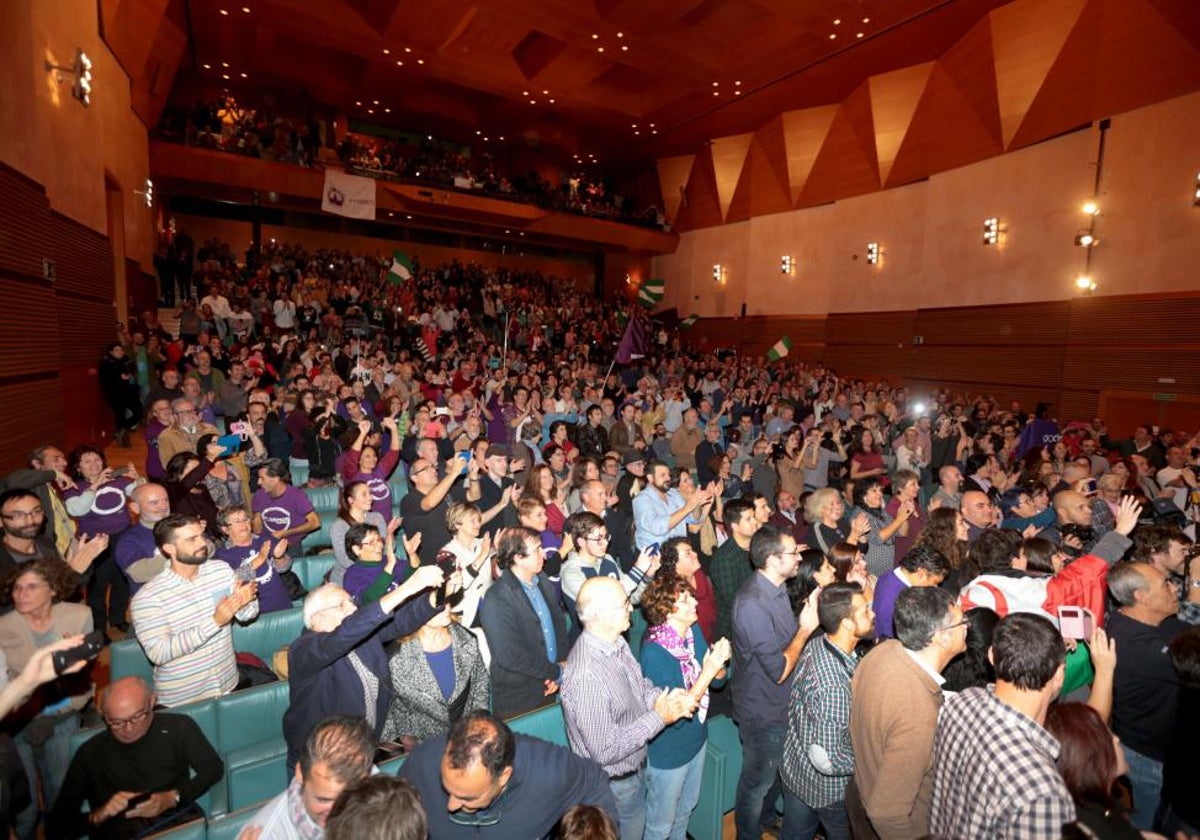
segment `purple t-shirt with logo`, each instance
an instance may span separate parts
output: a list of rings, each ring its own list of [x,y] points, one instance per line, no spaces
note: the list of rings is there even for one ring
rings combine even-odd
[[[285,610],[292,608],[291,600],[279,572],[274,565],[274,558],[268,555],[268,559],[257,571],[255,579],[258,585],[257,595],[260,613]],[[270,539],[268,535],[253,535],[250,546],[237,547],[227,544],[218,548],[215,553],[216,558],[225,562],[235,571],[243,565],[249,563],[255,559],[264,542]]]
[[[264,529],[274,532],[289,530],[303,524],[308,514],[314,511],[312,503],[303,491],[289,484],[278,498],[271,497],[263,488],[256,491],[252,500],[252,510],[262,517]],[[289,551],[298,552],[304,535],[294,535],[289,538]]]
[[[80,516],[75,517],[77,534],[90,536],[102,533],[112,537],[125,531],[131,524],[126,504],[127,497],[126,490],[132,485],[132,479],[125,477],[117,477],[94,490],[95,497],[89,510]],[[62,495],[64,502],[92,490],[92,486],[80,478],[75,488],[66,490]]]

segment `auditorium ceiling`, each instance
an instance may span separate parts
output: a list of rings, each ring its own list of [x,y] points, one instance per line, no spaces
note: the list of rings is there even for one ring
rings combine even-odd
[[[517,142],[611,169],[655,169],[667,214],[681,231],[817,204],[897,185],[1046,139],[1109,115],[1200,88],[1200,6],[1193,0],[710,0],[100,0],[106,38],[134,80],[134,107],[152,125],[174,85],[260,86],[304,96],[358,121],[432,133],[480,148]]]

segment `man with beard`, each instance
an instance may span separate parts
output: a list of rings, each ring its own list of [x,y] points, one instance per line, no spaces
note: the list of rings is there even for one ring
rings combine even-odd
[[[44,558],[64,559],[57,549],[44,534],[45,512],[41,499],[32,491],[18,488],[4,491],[0,496],[0,579],[25,564]],[[66,563],[77,573],[84,574],[97,556],[109,546],[107,534],[99,534],[71,541],[65,556]]]
[[[244,623],[258,616],[257,584],[236,579],[233,569],[224,562],[208,562],[213,549],[205,536],[205,522],[198,517],[176,514],[165,517],[154,526],[157,549],[167,558],[168,566],[139,590],[132,603],[132,617],[135,634],[154,667],[154,682],[160,704],[171,707],[228,693],[237,687],[238,671],[232,642],[231,623],[235,617]]]

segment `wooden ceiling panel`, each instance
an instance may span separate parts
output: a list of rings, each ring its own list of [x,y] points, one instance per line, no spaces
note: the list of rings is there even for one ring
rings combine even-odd
[[[938,60],[939,66],[947,72],[982,126],[991,133],[998,145],[1002,146],[1002,130],[997,96],[996,69],[992,51],[993,40],[990,25],[990,19],[985,17]]]
[[[517,45],[512,52],[513,57],[526,79],[531,80],[552,62],[561,57],[568,47],[567,43],[544,33],[534,31],[528,33]]]
[[[846,197],[870,192],[879,188],[880,183],[869,88],[865,83],[841,104],[801,193],[799,202],[800,206],[814,206]]]
[[[695,157],[685,190],[685,200],[678,213],[676,230],[716,226],[723,222],[711,151],[711,146],[706,146]]]
[[[911,124],[890,171],[886,187],[915,182],[935,173],[980,160],[1003,151],[999,138],[983,124],[940,61],[934,68]]]
[[[993,11],[989,17],[997,86],[997,95],[1004,144],[1007,148],[1084,8],[1087,0],[1020,0],[1009,5]],[[1029,25],[1029,17],[1035,14],[1041,23],[1035,27]]]
[[[868,81],[880,178],[886,182],[897,153],[910,126],[916,109],[934,66],[933,61],[890,73],[872,77]]]
[[[789,193],[787,174],[787,163],[782,118],[775,118],[754,134],[742,177],[727,216],[727,222],[789,210],[792,204]],[[744,215],[739,202],[745,202]]]
[[[1144,103],[1147,90],[1153,91],[1156,98],[1169,98],[1193,90],[1200,82],[1200,50],[1177,28],[1171,25],[1152,4],[1144,0],[1104,0],[1097,68],[1097,117],[1127,111]],[[1194,4],[1191,20],[1200,20],[1200,4]]]
[[[685,155],[672,158],[661,158],[656,162],[661,193],[664,205],[664,213],[668,219],[676,219],[681,202],[682,192],[685,188],[695,160],[696,155]]]
[[[793,204],[797,202],[830,129],[838,110],[836,104],[797,111],[790,111],[780,115],[784,136],[790,197]]]
[[[717,138],[712,141],[711,148],[716,187],[721,211],[722,219],[726,218],[733,195],[739,181],[753,135],[748,133],[727,137]]]

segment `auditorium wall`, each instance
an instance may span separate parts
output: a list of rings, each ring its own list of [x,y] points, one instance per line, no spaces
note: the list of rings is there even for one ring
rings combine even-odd
[[[17,465],[37,442],[69,446],[111,435],[111,421],[97,384],[97,362],[116,333],[118,287],[123,310],[130,296],[136,297],[153,253],[153,212],[133,194],[148,178],[147,132],[130,107],[130,79],[101,39],[96,0],[0,3],[0,118],[0,206],[0,299],[5,302],[0,326],[0,433],[7,444],[0,453],[0,471]],[[87,109],[70,95],[71,80],[60,82],[44,63],[71,65],[78,47],[93,61],[93,96]],[[121,244],[115,260],[109,232]]]

